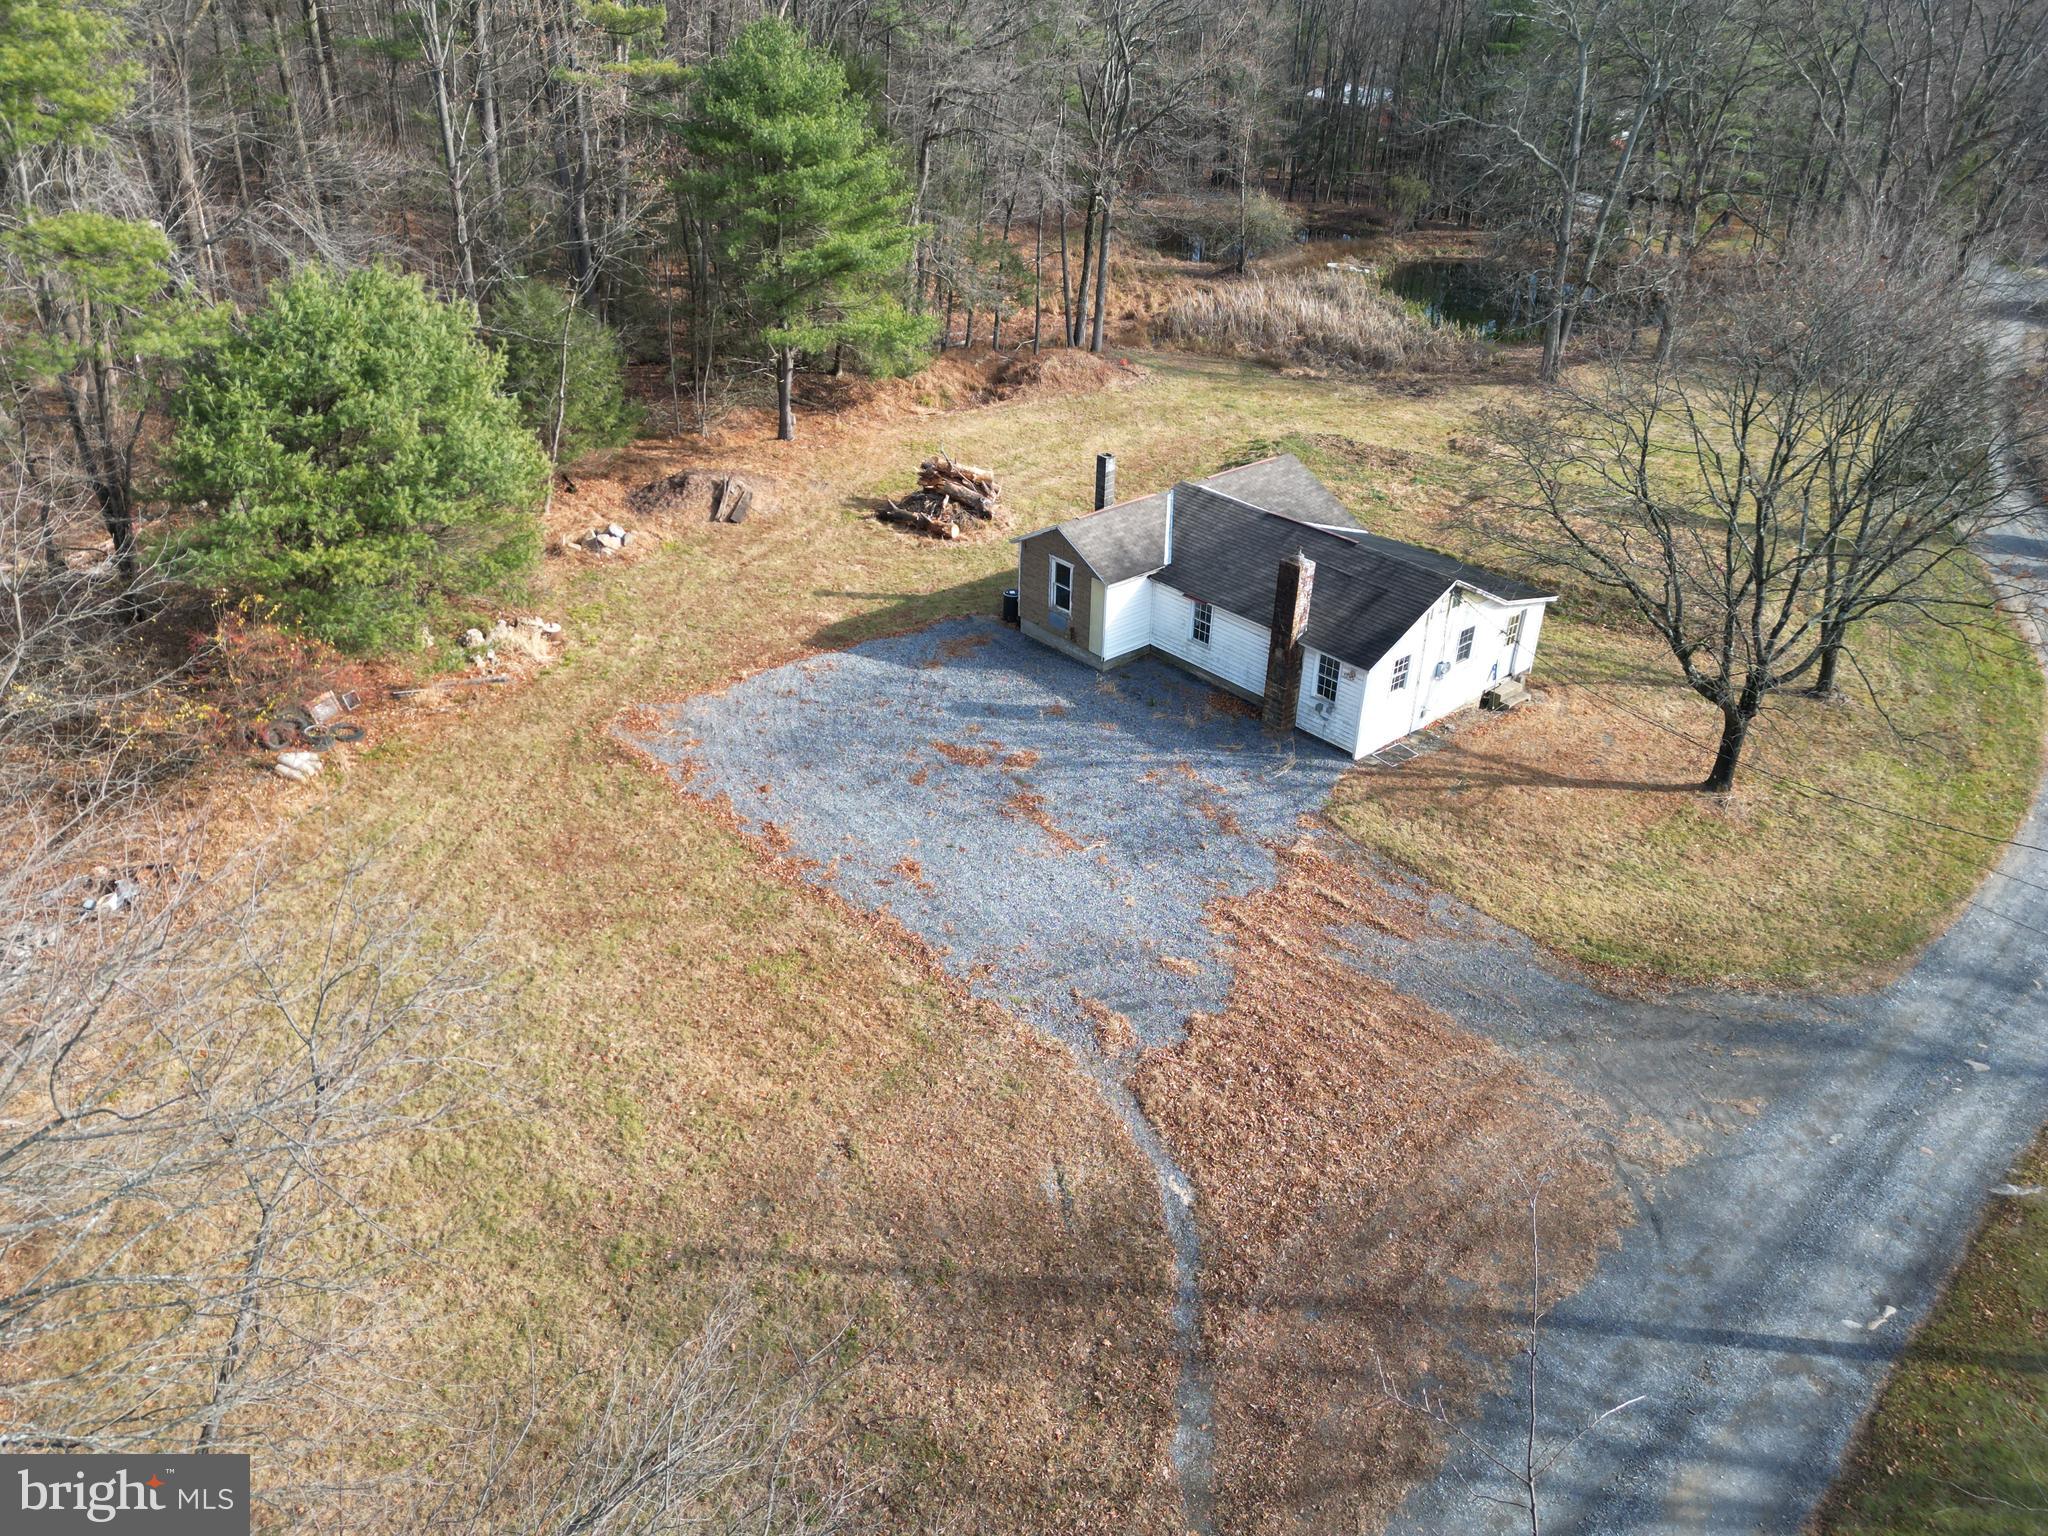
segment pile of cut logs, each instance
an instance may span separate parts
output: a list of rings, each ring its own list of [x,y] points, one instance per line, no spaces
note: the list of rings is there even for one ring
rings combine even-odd
[[[954,462],[943,454],[927,459],[920,465],[918,489],[901,500],[889,499],[876,514],[880,520],[909,528],[916,532],[946,539],[960,539],[969,519],[987,522],[997,516],[1000,490],[990,470]]]

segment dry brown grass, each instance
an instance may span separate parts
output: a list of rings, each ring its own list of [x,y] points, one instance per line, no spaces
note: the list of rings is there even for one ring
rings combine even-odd
[[[1078,851],[1083,845],[1053,820],[1047,808],[1045,797],[1030,790],[1018,789],[1002,804],[1003,814],[1037,827],[1056,851],[1062,853]]]
[[[1205,1252],[1205,1345],[1214,1363],[1222,1526],[1238,1532],[1371,1529],[1410,1479],[1429,1468],[1437,1452],[1420,1420],[1385,1401],[1379,1368],[1407,1392],[1421,1379],[1465,1402],[1490,1385],[1487,1363],[1512,1349],[1527,1272],[1525,1189],[1541,1179],[1550,1269],[1565,1291],[1576,1287],[1624,1219],[1624,1206],[1582,1119],[1595,1111],[1511,1056],[1343,962],[1341,933],[1362,926],[1411,935],[1424,920],[1419,909],[1307,842],[1285,853],[1278,887],[1217,905],[1211,921],[1226,940],[1235,978],[1225,1013],[1195,1020],[1184,1043],[1144,1058],[1133,1086],[1195,1185]]]
[[[1075,990],[1071,993],[1075,1003],[1089,1020],[1093,1028],[1096,1048],[1105,1059],[1113,1061],[1129,1057],[1138,1050],[1139,1043],[1134,1027],[1127,1016],[1109,1007],[1099,999],[1085,996]]]
[[[1151,1174],[1067,1057],[962,997],[916,952],[780,865],[612,741],[621,712],[950,614],[993,609],[1014,568],[1007,545],[899,540],[868,518],[865,504],[938,448],[994,467],[1022,527],[1086,508],[1092,451],[1111,446],[1132,492],[1204,473],[1281,433],[1418,456],[1392,491],[1371,464],[1321,460],[1373,526],[1410,534],[1431,529],[1466,468],[1446,447],[1497,392],[1491,384],[1395,394],[1335,380],[1309,385],[1228,360],[1151,358],[1130,388],[1036,398],[938,417],[803,418],[797,445],[741,437],[635,445],[561,498],[570,522],[602,523],[633,486],[697,465],[774,480],[776,508],[740,527],[680,523],[642,559],[550,561],[535,604],[564,625],[565,660],[516,690],[468,690],[408,717],[376,706],[370,744],[303,793],[235,773],[221,782],[214,825],[259,828],[316,803],[304,842],[385,845],[423,897],[492,922],[511,966],[504,1087],[519,1113],[423,1152],[390,1193],[456,1235],[422,1277],[414,1342],[478,1394],[523,1378],[530,1352],[562,1375],[672,1339],[733,1279],[762,1297],[769,1325],[801,1336],[852,1319],[873,1362],[849,1404],[848,1454],[892,1489],[873,1525],[887,1531],[1174,1531],[1180,1515],[1163,1463],[1170,1383],[1167,1258]],[[1367,1248],[1371,1206],[1334,1207],[1352,1248],[1283,1237],[1298,1213],[1274,1212],[1274,1288],[1401,1273]],[[1341,1311],[1314,1325],[1276,1308],[1227,1324],[1248,1373],[1262,1357],[1307,1380],[1317,1349],[1344,1365]],[[1281,1428],[1282,1468],[1299,1469],[1349,1441],[1306,1399]],[[1396,853],[1432,836],[1438,808],[1421,797],[1354,826]],[[1556,801],[1541,825],[1593,848],[1599,823],[1652,796]],[[1474,816],[1446,848],[1446,880],[1499,868],[1484,818]],[[1333,1120],[1287,1153],[1365,1147],[1375,1121]],[[1229,1422],[1250,1426],[1271,1380],[1225,1373]],[[1239,1511],[1299,1487],[1237,1462]],[[1793,867],[1806,842],[1782,816],[1763,830]],[[1399,1200],[1404,1184],[1367,1172],[1359,1200]],[[1417,1198],[1473,1199],[1422,1179]],[[1916,911],[1917,892],[1893,881],[1893,902]]]
[[[1696,980],[1813,985],[1874,984],[1895,973],[1969,901],[1998,839],[2011,833],[2033,793],[2041,738],[2041,677],[2017,639],[2004,631],[1965,633],[1926,624],[1892,632],[1873,624],[1858,640],[1860,683],[1844,701],[1825,706],[1795,693],[1774,700],[1759,719],[1735,795],[1711,798],[1696,791],[1712,756],[1719,715],[1669,674],[1670,660],[1654,641],[1558,617],[1545,626],[1536,700],[1508,716],[1477,715],[1436,751],[1390,770],[1362,770],[1341,784],[1331,814],[1342,827],[1496,916],[1582,962]]]
[[[964,745],[934,738],[930,744],[939,755],[958,766],[984,768],[991,765],[1002,748],[1000,743]]]
[[[1162,339],[1189,350],[1257,360],[1276,365],[1375,373],[1472,364],[1485,354],[1486,343],[1474,333],[1455,326],[1432,327],[1371,280],[1355,274],[1324,271],[1270,277],[1254,274],[1232,283],[1217,283],[1187,291],[1175,299],[1163,317]]]

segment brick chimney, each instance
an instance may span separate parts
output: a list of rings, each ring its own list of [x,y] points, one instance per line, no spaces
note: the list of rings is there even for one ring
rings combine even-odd
[[[1293,730],[1298,706],[1304,658],[1302,639],[1309,615],[1316,564],[1302,552],[1278,564],[1262,716],[1267,733],[1282,737]]]
[[[1098,453],[1096,461],[1094,506],[1097,511],[1113,504],[1116,500],[1115,487],[1115,459],[1112,453]]]

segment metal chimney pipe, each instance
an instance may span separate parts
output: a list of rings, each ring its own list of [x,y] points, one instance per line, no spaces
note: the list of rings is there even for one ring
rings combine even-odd
[[[1110,453],[1098,453],[1096,461],[1095,488],[1095,509],[1100,510],[1115,503],[1115,456]]]

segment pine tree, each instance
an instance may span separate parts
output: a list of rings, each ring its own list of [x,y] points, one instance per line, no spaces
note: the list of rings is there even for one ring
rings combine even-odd
[[[264,308],[191,374],[172,402],[177,427],[167,458],[177,496],[210,512],[178,542],[179,565],[192,579],[264,598],[306,631],[349,649],[368,650],[404,641],[444,595],[475,596],[511,589],[539,557],[539,521],[534,514],[546,477],[546,459],[502,388],[504,361],[478,339],[472,306],[435,300],[417,278],[374,267],[343,275],[309,267],[272,290]]]
[[[506,284],[493,299],[488,312],[488,339],[505,360],[504,389],[519,401],[521,413],[552,460],[569,465],[586,454],[622,445],[633,438],[645,415],[625,392],[625,354],[617,336],[594,315],[575,306],[570,296],[544,281],[522,278]]]
[[[711,216],[717,250],[776,372],[779,439],[794,440],[792,384],[797,357],[846,347],[877,371],[903,368],[929,340],[929,322],[907,313],[890,288],[905,268],[915,232],[905,218],[909,195],[891,153],[875,136],[838,60],[805,44],[797,30],[775,17],[765,17],[746,28],[702,74],[682,136],[696,163],[681,188],[685,200]]]

